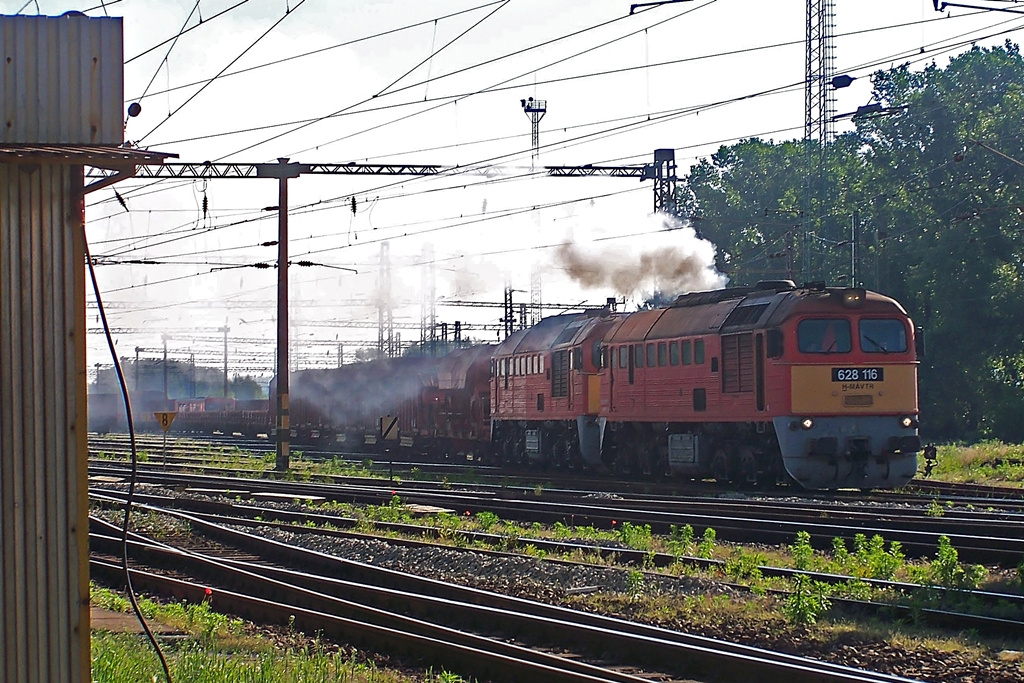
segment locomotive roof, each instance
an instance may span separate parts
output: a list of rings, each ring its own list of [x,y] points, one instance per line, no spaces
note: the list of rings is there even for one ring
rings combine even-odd
[[[545,351],[554,347],[580,343],[597,324],[611,325],[611,331],[603,335],[608,343],[621,343],[728,332],[737,332],[777,325],[791,315],[817,312],[834,314],[844,309],[837,308],[836,301],[847,288],[827,288],[822,284],[805,285],[798,288],[790,281],[769,281],[750,287],[739,287],[682,295],[666,307],[626,313],[611,314],[604,308],[582,314],[565,314],[546,318],[532,328],[515,332],[493,350],[495,356]],[[866,292],[863,305],[858,311],[881,314],[907,314],[897,301],[875,292]]]
[[[494,356],[502,356],[517,353],[539,352],[549,349],[558,337],[573,323],[585,323],[588,318],[585,314],[562,314],[545,318],[532,327],[514,332],[494,349]]]

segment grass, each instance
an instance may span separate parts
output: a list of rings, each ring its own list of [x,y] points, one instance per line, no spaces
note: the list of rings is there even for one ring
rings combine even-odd
[[[929,478],[950,482],[1019,486],[1024,485],[1024,444],[1007,444],[997,441],[985,441],[972,445],[951,444],[939,446],[937,450],[937,463]]]
[[[207,604],[170,603],[162,604],[143,598],[138,603],[146,618],[175,628],[188,635],[184,640],[161,644],[173,680],[194,683],[266,683],[282,681],[297,683],[321,683],[328,681],[355,683],[460,683],[463,679],[449,672],[412,674],[379,666],[356,653],[331,646],[315,638],[303,638],[297,633],[288,639],[296,644],[283,649],[275,639],[247,634],[244,623],[213,611]],[[155,652],[142,636],[98,631],[92,634],[92,682],[97,683],[114,683],[161,680],[161,668]],[[127,599],[115,591],[91,586],[92,604],[124,613],[131,609]]]

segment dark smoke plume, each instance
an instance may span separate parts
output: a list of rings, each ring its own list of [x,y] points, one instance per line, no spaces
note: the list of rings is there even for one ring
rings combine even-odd
[[[585,249],[573,242],[561,245],[556,252],[557,264],[580,285],[590,289],[614,289],[615,293],[623,296],[659,292],[671,295],[722,288],[728,279],[715,269],[715,246],[708,241],[698,238],[692,228],[685,227],[677,230],[655,233],[641,237],[628,248]]]

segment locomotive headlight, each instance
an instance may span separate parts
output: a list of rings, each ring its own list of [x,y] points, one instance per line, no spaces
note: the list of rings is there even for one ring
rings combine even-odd
[[[848,288],[843,290],[842,295],[842,305],[847,308],[859,308],[863,306],[866,296],[866,291],[862,288]]]
[[[915,417],[911,416],[903,416],[900,421],[901,426],[905,428],[914,428],[918,426],[918,421]]]
[[[808,417],[801,420],[801,427],[805,430],[810,430],[814,425],[814,420]]]

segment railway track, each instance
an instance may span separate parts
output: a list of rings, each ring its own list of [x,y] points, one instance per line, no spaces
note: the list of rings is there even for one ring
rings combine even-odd
[[[138,587],[200,602],[210,588],[214,607],[247,617],[286,623],[293,617],[295,627],[360,644],[413,656],[464,676],[497,681],[523,681],[530,677],[556,681],[745,680],[756,681],[897,682],[902,678],[691,635],[442,582],[346,560],[292,546],[173,511],[163,511],[188,523],[197,535],[224,545],[215,557],[204,542],[202,551],[173,548],[133,534],[130,546],[132,556],[152,567],[172,568],[208,583],[161,575],[153,571],[133,570],[133,581]],[[119,549],[118,529],[94,519],[91,523],[95,551],[113,553]],[[93,571],[116,581],[120,568],[110,560],[94,559]]]
[[[380,473],[396,473],[407,478],[411,475],[426,482],[429,478],[468,479],[478,486],[542,488],[548,491],[561,490],[574,494],[581,491],[664,498],[671,497],[723,497],[798,498],[849,503],[874,502],[889,504],[909,504],[952,503],[956,505],[1024,511],[1024,487],[994,486],[936,481],[918,478],[902,489],[890,491],[806,491],[790,487],[745,492],[708,482],[652,479],[625,481],[610,476],[543,470],[511,470],[473,462],[441,462],[416,457],[406,448],[386,458],[381,454],[300,449],[310,461],[330,460]],[[274,452],[274,444],[264,440],[245,440],[229,436],[198,439],[174,439],[168,447],[168,463],[202,468],[206,471],[228,473],[228,469],[209,465],[208,461],[219,456],[210,449],[224,449],[223,459],[237,459],[250,452],[258,458]],[[91,452],[127,457],[130,452],[127,435],[90,435]],[[148,451],[150,462],[163,462],[161,436],[137,435],[139,449]],[[275,476],[271,471],[264,476]]]
[[[835,537],[852,543],[857,535],[880,535],[888,541],[899,541],[909,556],[927,556],[934,552],[940,536],[948,536],[963,561],[1016,567],[1024,556],[1024,515],[978,512],[932,518],[923,511],[884,508],[850,509],[846,506],[818,506],[802,501],[787,506],[776,501],[702,499],[660,501],[648,499],[601,498],[560,500],[539,499],[525,491],[429,489],[383,482],[371,485],[345,485],[179,474],[152,467],[141,467],[139,481],[175,488],[252,489],[283,496],[286,500],[313,495],[340,502],[380,505],[388,502],[398,492],[404,501],[472,514],[487,510],[506,520],[587,525],[609,529],[623,521],[650,526],[655,533],[668,534],[673,526],[690,525],[698,529],[713,528],[721,540],[743,543],[790,544],[801,530],[810,534],[813,546],[829,549]],[[124,477],[129,473],[123,464],[90,464],[91,476]]]
[[[981,591],[969,591],[973,609],[1012,609],[1017,618],[999,618],[938,607],[962,601],[966,592],[938,587],[762,565],[756,568],[763,576],[793,578],[801,575],[813,581],[836,585],[856,580],[878,589],[886,589],[916,605],[833,598],[834,602],[847,610],[879,617],[912,619],[919,623],[1004,637],[1024,637],[1024,595]],[[175,500],[163,506],[215,524],[254,527],[273,527],[296,534],[323,535],[338,538],[367,539],[367,534],[341,531],[358,525],[358,520],[331,515],[313,514],[245,504],[188,498]],[[725,561],[588,543],[527,538],[514,539],[483,532],[457,531],[462,542],[454,544],[457,550],[505,557],[508,553],[485,550],[480,547],[524,547],[528,544],[544,552],[565,557],[574,556],[600,557],[622,565],[641,567],[666,567],[680,562],[701,569],[725,569]],[[375,522],[375,527],[388,536],[386,542],[407,547],[452,549],[451,545],[439,546],[431,542],[410,539],[427,536],[436,539],[453,536],[449,530],[417,524]],[[96,492],[95,500],[122,501],[122,496]],[[923,596],[936,607],[924,607],[917,596]],[[783,597],[790,595],[787,590],[768,591]],[[745,585],[728,584],[731,588],[746,591]],[[396,539],[391,533],[403,534]]]

